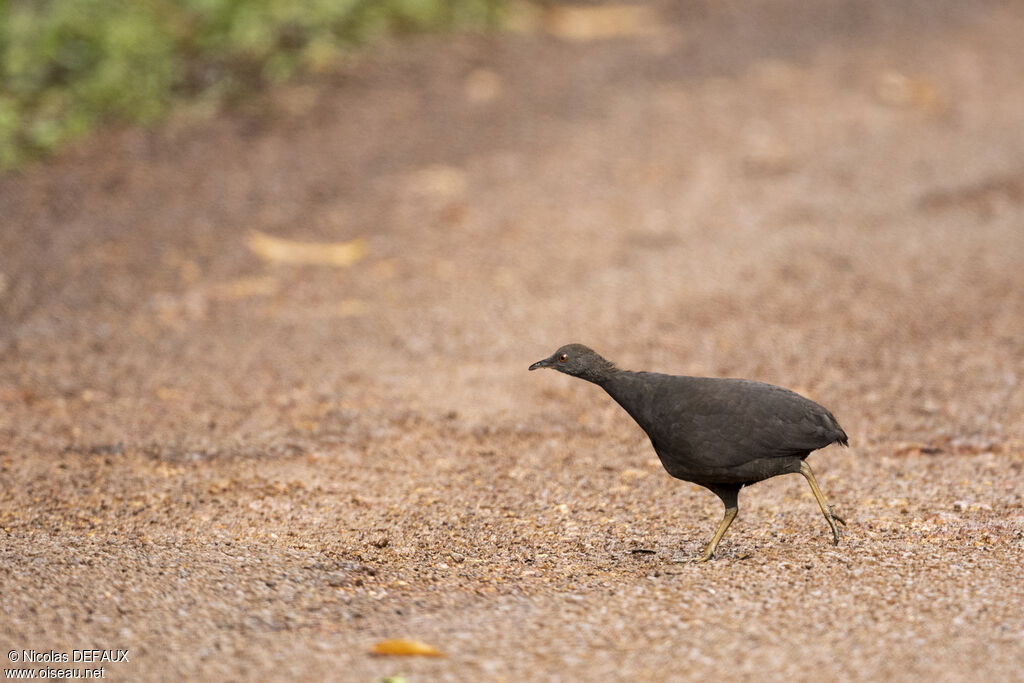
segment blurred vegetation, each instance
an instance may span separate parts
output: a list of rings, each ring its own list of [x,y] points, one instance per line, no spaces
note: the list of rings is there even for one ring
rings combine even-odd
[[[337,66],[347,52],[385,34],[495,25],[504,0],[0,0],[0,170],[52,151],[105,123],[113,122],[148,123],[158,119],[175,100],[205,98],[219,102],[256,88],[301,74],[328,71]]]

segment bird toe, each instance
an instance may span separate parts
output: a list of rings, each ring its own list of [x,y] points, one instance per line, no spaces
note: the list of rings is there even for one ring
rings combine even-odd
[[[829,512],[833,519],[838,522],[844,526],[847,525],[844,519],[836,513],[833,506],[829,505]]]

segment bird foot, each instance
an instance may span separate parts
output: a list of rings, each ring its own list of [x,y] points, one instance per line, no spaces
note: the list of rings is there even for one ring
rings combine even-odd
[[[829,504],[828,508],[830,514],[834,520],[845,526],[847,525],[844,519],[838,515],[835,511],[833,506]]]
[[[699,556],[684,558],[678,560],[677,563],[686,564],[698,564],[703,563],[708,561],[714,557],[714,553],[706,552]]]
[[[833,536],[833,545],[838,547],[839,541],[839,534],[838,529],[835,523],[837,521],[846,527],[845,521],[842,518],[835,514],[831,506],[828,506],[828,513],[827,520],[829,523]]]

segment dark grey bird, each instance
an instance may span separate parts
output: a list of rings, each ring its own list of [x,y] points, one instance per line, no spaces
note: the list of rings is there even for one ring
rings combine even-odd
[[[558,349],[553,355],[531,365],[528,369],[551,368],[601,386],[646,432],[663,466],[671,476],[703,486],[719,496],[725,507],[725,515],[703,554],[692,561],[703,562],[713,557],[717,547],[738,512],[738,494],[742,487],[782,474],[799,473],[805,477],[832,531],[834,545],[838,545],[839,535],[835,522],[845,523],[826,501],[805,458],[813,451],[835,443],[848,446],[848,437],[830,411],[815,402],[785,388],[748,380],[681,376],[622,370],[583,344],[568,344]]]

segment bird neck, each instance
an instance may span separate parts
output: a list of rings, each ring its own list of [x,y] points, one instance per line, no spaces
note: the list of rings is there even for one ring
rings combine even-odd
[[[599,385],[647,432],[649,424],[643,413],[643,407],[649,404],[650,383],[645,382],[641,374],[630,371],[616,369],[614,373],[605,378]]]
[[[580,378],[603,387],[619,373],[622,372],[612,363],[602,358],[600,363],[595,364],[589,367],[583,372],[577,375]]]

